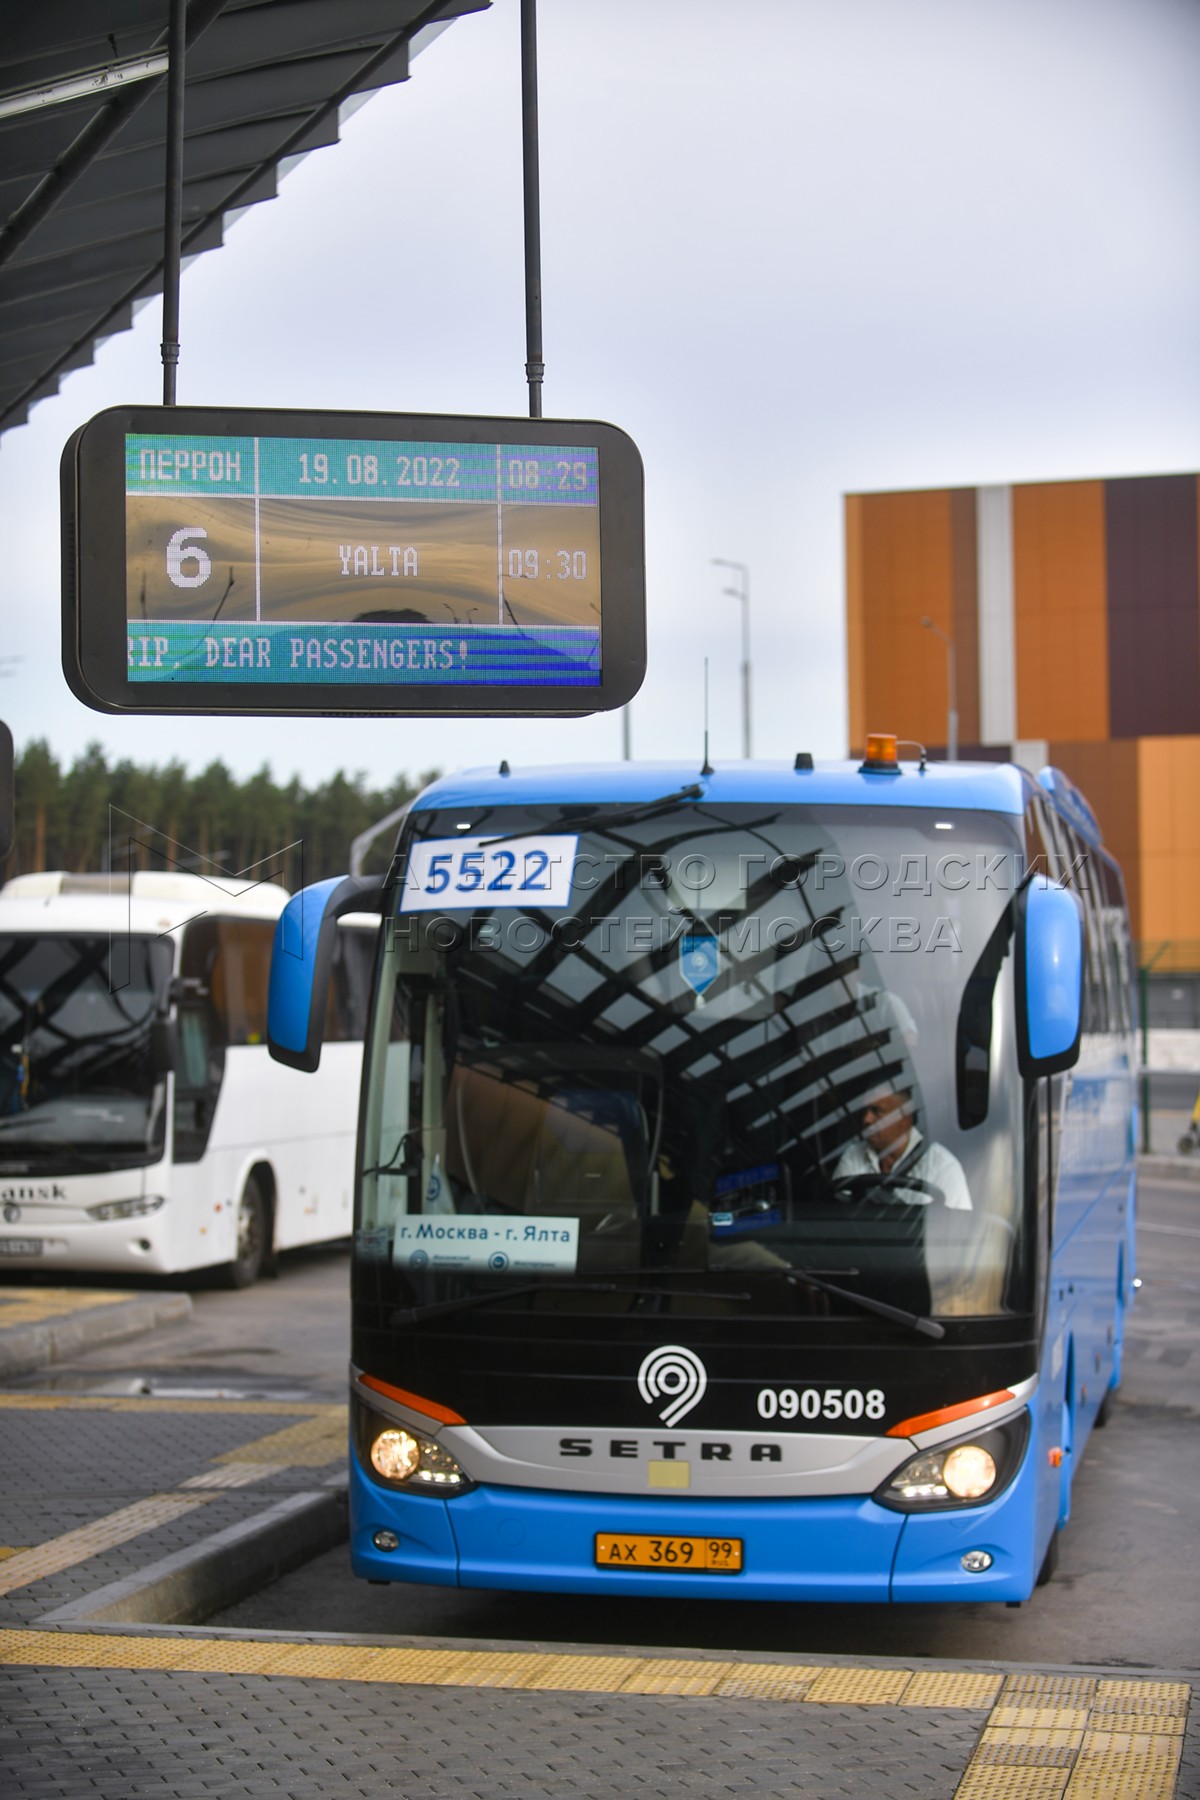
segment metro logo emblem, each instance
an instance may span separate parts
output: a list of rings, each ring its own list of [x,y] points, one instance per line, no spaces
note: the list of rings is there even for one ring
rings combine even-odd
[[[645,1358],[638,1371],[637,1382],[640,1396],[650,1407],[665,1398],[666,1403],[659,1408],[659,1416],[667,1426],[674,1426],[703,1399],[707,1384],[707,1375],[704,1365],[696,1354],[685,1347],[670,1345],[654,1350]]]

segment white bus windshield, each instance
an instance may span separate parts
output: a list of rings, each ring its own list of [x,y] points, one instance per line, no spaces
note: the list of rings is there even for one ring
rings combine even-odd
[[[539,1279],[555,1290],[555,1305],[604,1308],[596,1284],[655,1281],[701,1312],[753,1300],[762,1312],[847,1317],[854,1293],[932,1317],[1026,1315],[1032,1307],[1021,1085],[1014,1072],[1010,916],[1023,873],[1020,821],[975,812],[702,803],[661,808],[494,812],[480,825],[451,813],[419,816],[394,914],[385,924],[370,1052],[356,1255],[407,1306],[436,1305]]]
[[[0,1167],[52,1164],[55,1170],[145,1163],[162,1154],[165,1138],[165,1080],[153,1063],[152,1024],[164,1007],[173,964],[172,943],[145,937],[110,938],[107,932],[95,935],[25,934],[0,935]]]

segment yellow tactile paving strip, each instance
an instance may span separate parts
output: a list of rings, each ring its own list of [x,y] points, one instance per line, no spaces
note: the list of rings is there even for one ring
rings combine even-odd
[[[53,1410],[102,1410],[120,1412],[263,1414],[287,1417],[338,1419],[344,1425],[347,1414],[346,1403],[322,1403],[266,1400],[200,1399],[165,1396],[84,1396],[49,1394],[0,1393],[0,1409],[28,1411]]]
[[[743,1699],[821,1705],[991,1711],[955,1800],[1174,1800],[1190,1691],[1186,1683],[875,1667],[837,1667],[676,1658],[522,1651],[439,1650],[318,1642],[11,1630],[0,1631],[0,1665],[190,1672],[437,1687]]]
[[[17,1551],[0,1564],[0,1596],[57,1573],[182,1516],[212,1497],[208,1494],[152,1496],[34,1547]]]
[[[216,1490],[228,1490],[260,1482],[272,1474],[284,1472],[289,1466],[286,1462],[254,1461],[237,1460],[219,1468],[212,1468],[182,1481],[178,1486],[183,1490],[205,1489]]]
[[[130,1292],[48,1288],[25,1288],[0,1294],[0,1330],[39,1323],[77,1311],[132,1300],[137,1296]]]
[[[1022,1675],[1009,1676],[957,1791],[956,1800],[1146,1800],[1170,1800],[1175,1793],[1189,1699],[1188,1684],[1144,1680]]]
[[[344,1458],[346,1443],[346,1409],[344,1405],[238,1401],[0,1394],[0,1406],[24,1410],[101,1409],[124,1412],[213,1412],[300,1417],[298,1423],[250,1441],[210,1459],[208,1468],[180,1482],[177,1493],[152,1496],[30,1548],[0,1549],[0,1597],[60,1572],[176,1519],[225,1490],[247,1486],[293,1467],[321,1467]]]
[[[242,1464],[255,1463],[307,1467],[318,1467],[345,1455],[347,1444],[347,1425],[345,1409],[335,1408],[332,1416],[319,1415],[212,1458],[215,1464]]]
[[[864,1667],[839,1668],[699,1659],[520,1651],[442,1650],[279,1640],[153,1636],[12,1629],[0,1631],[0,1663],[181,1671],[208,1669],[233,1674],[285,1675],[310,1679],[462,1687],[648,1695],[777,1698],[831,1705],[985,1707],[1000,1693],[1004,1676],[981,1673],[967,1698],[962,1698],[962,1673]]]

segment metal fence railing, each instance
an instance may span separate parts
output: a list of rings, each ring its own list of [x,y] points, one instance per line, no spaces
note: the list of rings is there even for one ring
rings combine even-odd
[[[1144,940],[1136,944],[1140,1077],[1141,1151],[1174,1153],[1192,1142],[1191,1120],[1200,1084],[1200,940]]]
[[[1134,944],[1135,960],[1139,973],[1152,971],[1159,976],[1182,974],[1200,978],[1200,940],[1179,939],[1169,940],[1139,940]]]

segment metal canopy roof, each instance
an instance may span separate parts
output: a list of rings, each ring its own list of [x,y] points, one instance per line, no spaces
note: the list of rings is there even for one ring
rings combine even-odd
[[[0,42],[0,210],[7,221],[0,233],[0,430],[22,423],[37,400],[56,394],[62,375],[91,363],[97,342],[131,326],[135,302],[162,291],[168,0],[39,0],[7,9]],[[250,204],[275,196],[278,174],[289,158],[337,141],[339,106],[352,98],[407,78],[412,40],[463,14],[485,9],[488,0],[189,0],[182,243],[186,257],[221,245],[224,223]]]

